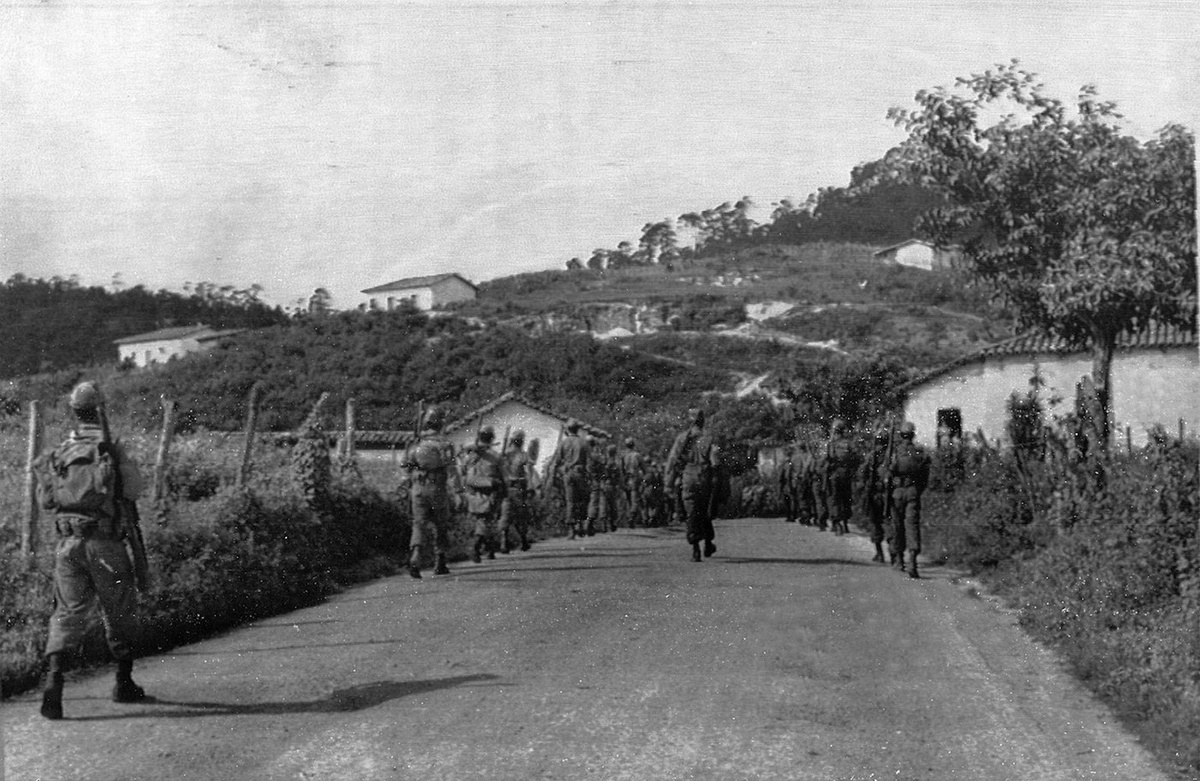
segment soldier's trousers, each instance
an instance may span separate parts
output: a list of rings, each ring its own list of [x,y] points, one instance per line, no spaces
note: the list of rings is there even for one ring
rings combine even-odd
[[[624,500],[626,511],[626,518],[627,526],[631,528],[637,524],[648,525],[644,515],[644,510],[641,500],[641,491],[636,485],[634,486],[626,486],[623,490]]]
[[[829,485],[829,495],[827,499],[829,507],[829,517],[835,525],[839,524],[847,524],[852,515],[853,474],[838,472],[834,472],[830,474]]]
[[[444,486],[424,486],[419,483],[413,485],[411,495],[412,517],[411,521],[410,552],[410,563],[419,565],[420,550],[428,543],[426,530],[433,528],[433,551],[435,555],[447,553],[449,546],[448,532],[450,521],[450,512],[448,495]]]
[[[710,513],[711,492],[712,488],[710,476],[702,473],[694,474],[685,470],[682,480],[681,491],[687,522],[687,540],[690,545],[705,541],[713,541],[715,534]]]
[[[893,488],[892,523],[896,540],[894,549],[890,548],[892,552],[898,553],[910,552],[918,555],[921,550],[921,524],[920,493],[915,486]]]
[[[817,526],[823,530],[827,527],[829,516],[828,498],[822,480],[815,478],[812,482],[812,488],[811,492],[813,507],[813,516]]]
[[[47,655],[75,649],[82,642],[88,625],[88,617],[95,604],[99,604],[108,646],[116,659],[130,659],[138,628],[136,601],[132,562],[124,542],[109,536],[91,536],[87,538],[72,536],[61,539],[56,550],[54,576],[55,608],[49,622],[49,634],[45,650]]]
[[[786,489],[781,492],[781,498],[785,515],[786,522],[793,522],[797,519],[799,508],[798,496],[794,490],[788,490]]]
[[[587,518],[590,489],[587,478],[583,475],[581,470],[572,470],[564,475],[564,499],[566,507],[566,526],[570,530],[582,531]]]
[[[526,543],[528,522],[531,514],[528,499],[524,491],[516,488],[510,488],[501,503],[498,526],[498,532],[502,547],[507,545],[507,536],[509,528],[513,528],[517,533],[522,544]]]
[[[881,492],[874,492],[867,498],[866,511],[871,543],[881,543],[885,538],[885,527],[890,526],[890,519],[885,519],[885,498]],[[891,543],[889,534],[889,548]]]
[[[614,516],[615,506],[615,495],[614,486],[608,483],[601,483],[593,486],[591,491],[587,515],[588,530],[592,529],[598,524],[600,530],[604,531],[615,528]]]

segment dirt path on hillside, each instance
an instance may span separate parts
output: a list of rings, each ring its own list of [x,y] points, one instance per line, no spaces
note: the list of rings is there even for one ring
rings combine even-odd
[[[256,779],[786,779],[924,781],[1063,779],[1164,779],[1149,757],[1045,652],[1020,633],[1010,616],[932,567],[916,582],[871,561],[869,545],[859,536],[840,537],[772,519],[720,522],[717,555],[697,565],[676,530],[622,531],[574,542],[559,539],[481,565],[458,564],[449,578],[391,578],[349,591],[319,606],[276,617],[139,663],[137,678],[159,701],[130,707],[110,703],[108,674],[69,683],[62,722],[43,721],[32,694],[0,706],[8,780]]]

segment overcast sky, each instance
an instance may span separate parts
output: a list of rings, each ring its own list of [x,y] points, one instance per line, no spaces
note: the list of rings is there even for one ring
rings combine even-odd
[[[455,270],[476,282],[516,272],[558,268],[569,258],[638,238],[642,224],[749,195],[765,209],[784,196],[801,200],[821,186],[846,184],[852,166],[879,157],[902,136],[885,118],[889,106],[911,106],[914,93],[1016,57],[1066,99],[1088,82],[1119,103],[1134,133],[1144,137],[1171,120],[1195,126],[1200,98],[1200,15],[1194,2],[975,2],[551,2],[196,2],[41,0],[0,5],[0,275],[70,276],[105,285],[118,273],[126,284],[179,290],[186,280],[264,286],[266,299],[286,306],[322,285],[342,309],[359,304],[361,289],[409,276]]]

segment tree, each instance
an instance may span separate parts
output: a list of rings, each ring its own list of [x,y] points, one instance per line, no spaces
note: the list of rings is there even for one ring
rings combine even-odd
[[[1168,125],[1146,142],[1125,133],[1114,103],[1099,100],[1095,87],[1084,86],[1073,112],[1016,62],[957,80],[954,90],[941,87],[916,94],[917,110],[892,109],[888,114],[909,136],[888,158],[909,181],[936,189],[948,198],[948,205],[929,210],[919,219],[919,229],[940,244],[961,243],[970,274],[1010,308],[1020,326],[1059,337],[1092,350],[1092,380],[1102,419],[1094,421],[1098,443],[1106,446],[1109,437],[1111,364],[1118,337],[1156,322],[1194,330],[1196,313],[1195,141],[1192,133],[1180,125]]]

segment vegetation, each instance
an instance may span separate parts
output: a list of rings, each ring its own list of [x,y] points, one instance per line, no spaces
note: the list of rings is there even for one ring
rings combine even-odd
[[[1177,124],[1164,127],[1156,138],[1144,143],[1124,133],[1114,103],[1101,101],[1092,87],[1082,88],[1075,116],[1034,77],[1014,63],[957,81],[958,92],[943,88],[917,93],[918,110],[893,110],[892,118],[909,132],[909,139],[891,155],[891,169],[944,195],[950,203],[927,212],[920,221],[921,230],[943,244],[962,243],[972,276],[995,292],[1014,313],[1021,327],[1046,332],[1092,348],[1094,396],[1098,409],[1091,422],[1097,441],[1106,447],[1109,436],[1109,402],[1112,358],[1118,335],[1157,322],[1194,330],[1197,302],[1195,140],[1191,131]],[[1004,116],[987,126],[985,117],[1003,111]]]
[[[82,366],[116,362],[118,355],[113,340],[170,326],[200,323],[219,329],[256,328],[285,322],[286,316],[277,308],[271,308],[259,301],[260,288],[239,289],[203,282],[188,286],[184,294],[161,290],[153,294],[140,286],[110,291],[100,287],[83,287],[76,278],[31,279],[19,274],[0,284],[0,310],[6,314],[0,321],[0,379]]]

